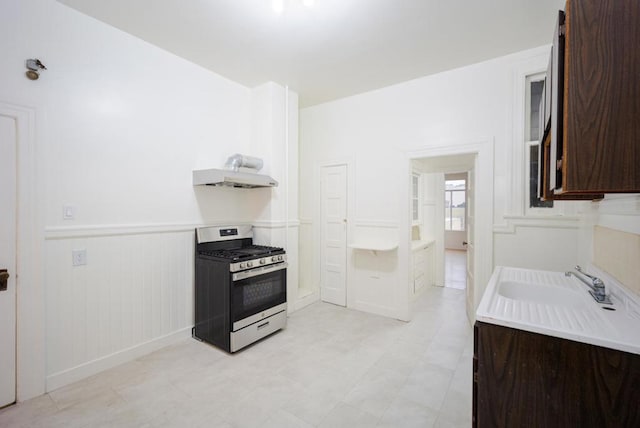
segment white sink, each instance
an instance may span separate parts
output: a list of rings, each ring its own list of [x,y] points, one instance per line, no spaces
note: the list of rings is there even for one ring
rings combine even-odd
[[[476,321],[493,324],[619,350],[640,355],[640,335],[638,329],[640,318],[640,298],[627,292],[625,288],[610,278],[606,281],[614,305],[599,305],[588,293],[588,287],[574,276],[567,277],[564,272],[545,271],[498,266],[491,277],[476,312]]]
[[[578,292],[565,288],[548,285],[544,285],[507,280],[498,283],[498,294],[505,298],[522,301],[545,304],[547,305],[569,307],[577,307],[584,306],[583,296]]]

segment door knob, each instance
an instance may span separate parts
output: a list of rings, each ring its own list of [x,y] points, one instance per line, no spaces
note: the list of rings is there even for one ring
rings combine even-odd
[[[10,275],[7,270],[8,269],[0,269],[0,291],[6,291],[7,289],[8,277],[9,279]]]
[[[464,241],[461,243],[465,246],[468,245],[468,242]]]

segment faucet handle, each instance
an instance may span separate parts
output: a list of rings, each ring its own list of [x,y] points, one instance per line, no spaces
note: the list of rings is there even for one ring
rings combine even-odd
[[[601,279],[594,276],[590,275],[583,271],[581,267],[578,264],[575,268],[577,272],[578,272],[585,277],[591,279],[591,284],[584,278],[571,271],[565,272],[565,276],[569,276],[573,274],[577,278],[591,288],[589,292],[598,303],[603,304],[612,304],[610,297],[607,295],[606,288],[604,283]]]
[[[594,287],[596,289],[604,290],[605,289],[605,285],[603,281],[599,278],[594,276],[587,273],[578,265],[576,265],[575,269],[582,274],[587,277],[591,279]]]
[[[586,276],[590,278],[595,283],[597,282],[602,283],[602,280],[585,272],[579,265],[576,265],[575,268],[577,271]]]

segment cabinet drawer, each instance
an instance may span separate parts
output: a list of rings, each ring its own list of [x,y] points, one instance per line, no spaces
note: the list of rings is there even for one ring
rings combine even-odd
[[[252,343],[275,332],[280,329],[285,328],[287,320],[287,311],[285,310],[252,324],[237,331],[231,332],[231,352],[235,352]]]

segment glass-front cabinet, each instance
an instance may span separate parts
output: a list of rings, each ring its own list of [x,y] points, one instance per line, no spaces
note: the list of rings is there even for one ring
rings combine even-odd
[[[412,224],[414,226],[419,225],[422,219],[421,212],[421,176],[418,172],[413,172],[411,179],[412,184],[411,189],[412,189],[411,200]]]

